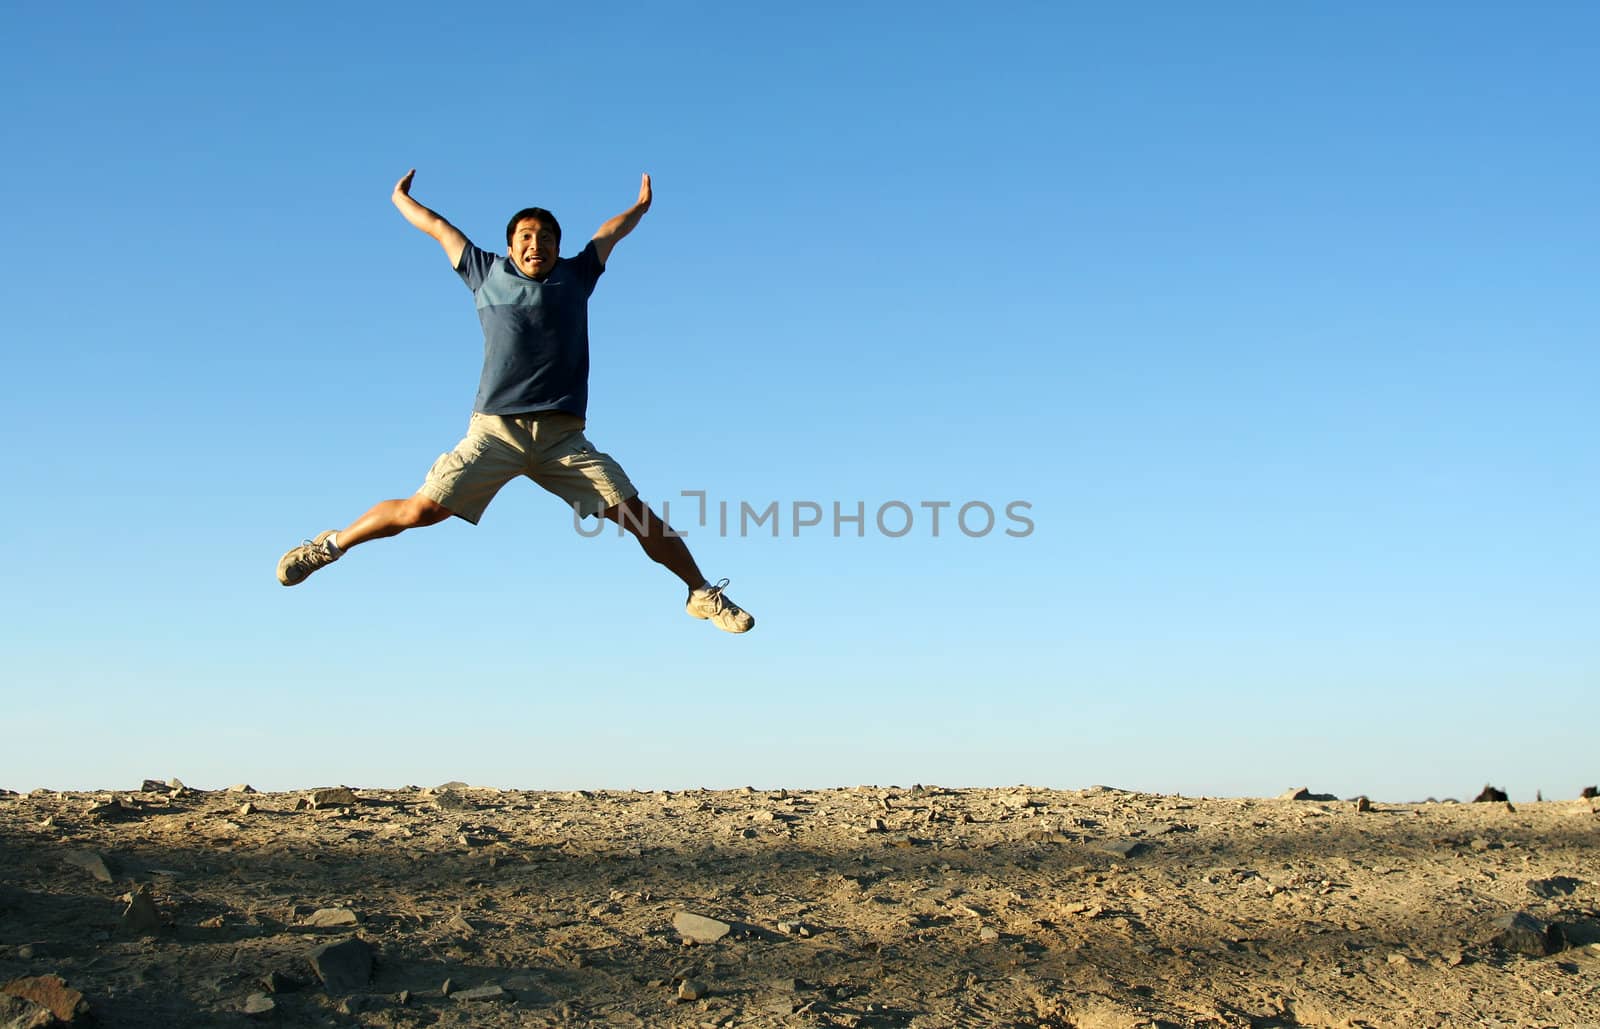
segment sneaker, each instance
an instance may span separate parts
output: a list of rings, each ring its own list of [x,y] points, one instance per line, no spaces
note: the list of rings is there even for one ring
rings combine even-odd
[[[342,553],[334,554],[327,544],[328,538],[338,530],[328,530],[307,541],[284,554],[277,566],[277,579],[283,586],[292,586],[298,584],[318,569],[337,560]]]
[[[718,627],[730,633],[745,633],[755,626],[753,617],[726,597],[723,591],[730,582],[725,578],[708,588],[695,589],[691,592],[686,607],[687,613],[695,618],[709,620]]]

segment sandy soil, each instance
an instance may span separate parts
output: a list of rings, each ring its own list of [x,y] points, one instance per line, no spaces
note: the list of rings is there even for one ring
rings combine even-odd
[[[0,794],[0,983],[54,974],[82,993],[98,1026],[851,1026],[1600,1026],[1600,819],[1594,802],[1373,804],[1367,811],[1348,801],[1205,799],[1091,790],[860,787],[840,790],[545,793],[450,787],[307,793],[203,792],[149,782],[140,792]],[[0,1026],[43,1017],[39,1009],[1,996]],[[309,961],[315,947],[362,940],[373,960],[369,978],[357,943],[319,956],[326,984]],[[1503,935],[1494,920],[1520,911],[1540,921]]]

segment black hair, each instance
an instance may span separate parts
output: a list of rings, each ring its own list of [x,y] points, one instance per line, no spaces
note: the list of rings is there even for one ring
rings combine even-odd
[[[530,218],[536,219],[554,231],[558,248],[560,243],[561,233],[561,227],[552,212],[540,207],[529,207],[521,210],[511,217],[506,229],[506,236],[507,246],[510,247],[513,235],[517,225],[522,220]]]

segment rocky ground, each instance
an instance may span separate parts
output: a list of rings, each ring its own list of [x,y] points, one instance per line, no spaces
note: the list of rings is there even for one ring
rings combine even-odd
[[[446,787],[266,794],[148,782],[138,792],[0,794],[0,1027],[54,1024],[141,1027],[262,1025],[371,1026],[1218,1026],[1600,1026],[1600,818],[1595,801],[1388,804],[1310,799],[1198,799],[1117,791],[866,787],[839,790],[549,793]]]

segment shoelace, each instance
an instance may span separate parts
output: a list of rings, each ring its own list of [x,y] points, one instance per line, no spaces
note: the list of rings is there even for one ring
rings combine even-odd
[[[709,587],[706,595],[713,613],[725,613],[738,610],[737,606],[723,596],[723,591],[730,583],[729,578],[724,578]]]
[[[294,560],[293,565],[296,569],[304,569],[308,567],[314,569],[331,560],[325,543],[320,545],[312,539],[305,539],[302,544],[303,550]]]

